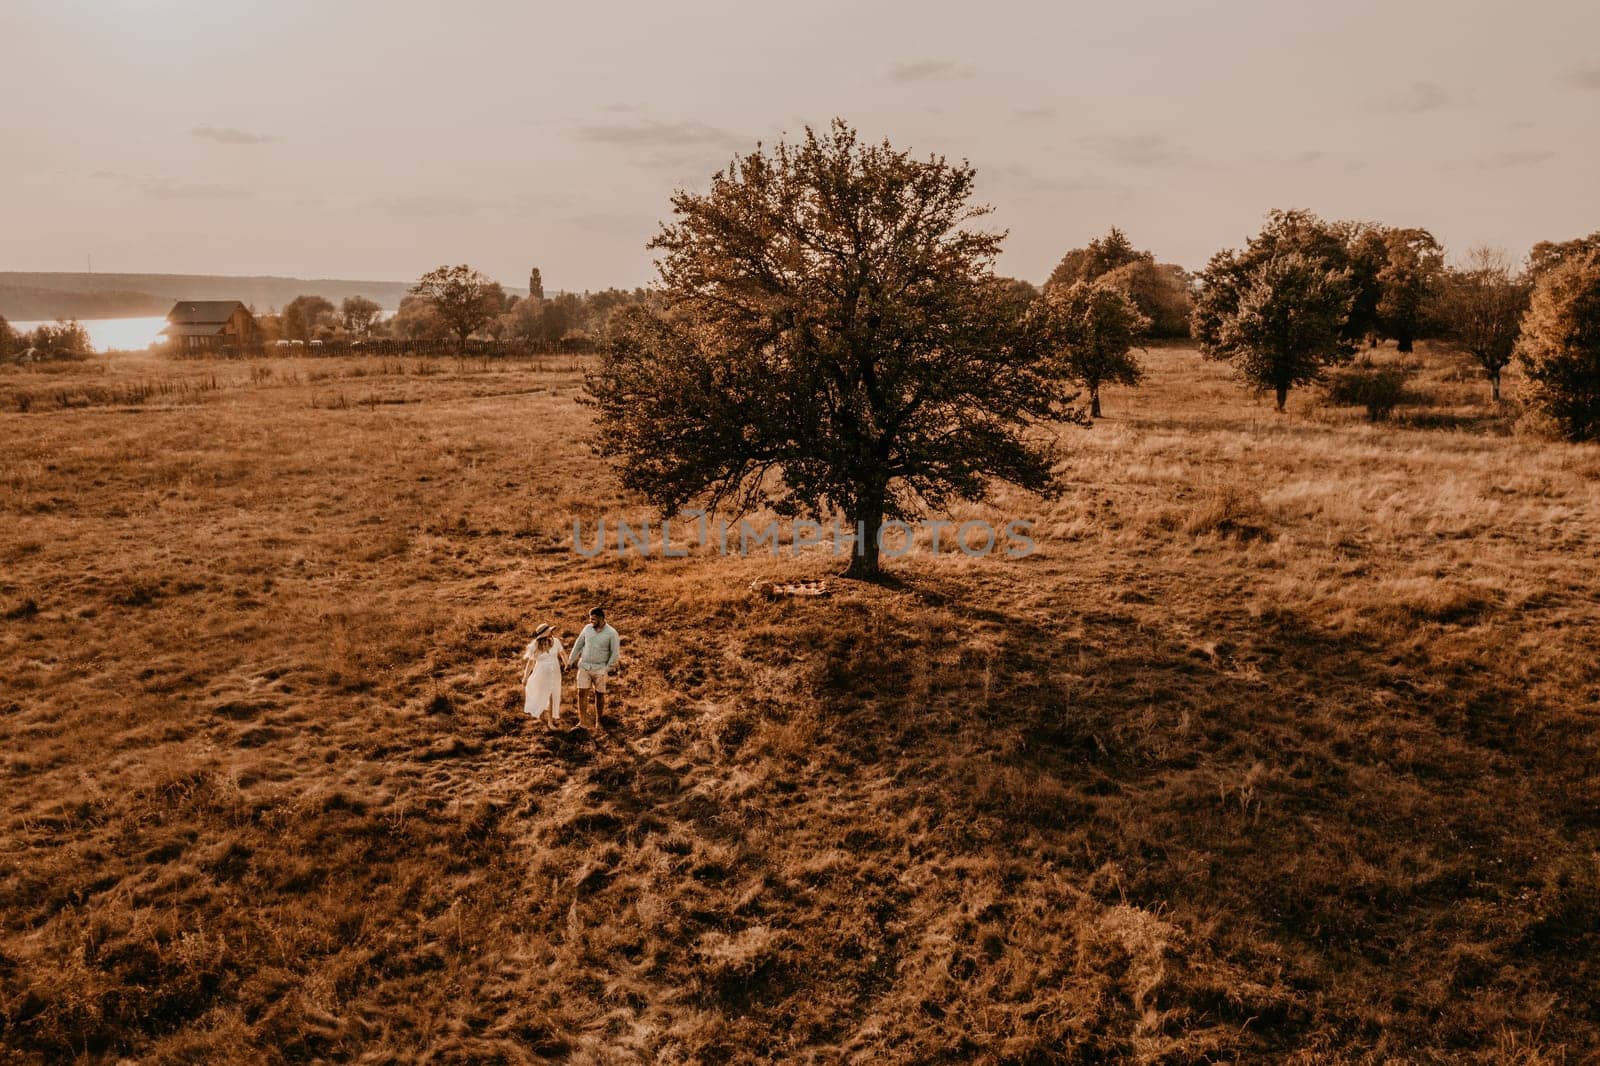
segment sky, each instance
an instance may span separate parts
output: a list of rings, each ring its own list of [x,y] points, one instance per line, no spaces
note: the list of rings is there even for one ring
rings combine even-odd
[[[1241,245],[1273,207],[1428,228],[1454,253],[1488,243],[1522,256],[1533,243],[1600,230],[1600,4],[1591,0],[1449,0],[1029,2],[681,0],[677,3],[290,0],[4,0],[0,27],[0,269],[174,272],[407,280],[441,263],[468,262],[521,291],[535,265],[551,290],[643,285],[655,276],[647,247],[677,188],[700,189],[733,155],[842,117],[871,139],[972,163],[993,228],[1009,231],[999,270],[1040,282],[1063,252],[1116,225],[1161,258],[1197,269],[1219,248]]]

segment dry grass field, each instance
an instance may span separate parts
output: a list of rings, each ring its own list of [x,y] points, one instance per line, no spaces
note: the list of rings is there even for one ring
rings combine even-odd
[[[1020,561],[913,552],[885,586],[842,585],[825,600],[766,600],[749,591],[756,578],[827,576],[841,563],[816,551],[794,558],[584,559],[571,550],[573,517],[644,516],[585,455],[580,363],[324,360],[184,363],[143,356],[0,372],[0,761],[0,1062],[990,1062],[1593,1062],[1600,1048],[1600,451],[1515,435],[1453,356],[1424,352],[1423,404],[1378,427],[1296,392],[1282,418],[1189,349],[1154,350],[1146,388],[1107,391],[1105,421],[1071,435],[1061,500],[1010,493],[955,517],[1034,518],[1038,553]],[[521,714],[517,656],[536,622],[555,619],[569,636],[602,599],[624,640],[608,743],[534,729]]]

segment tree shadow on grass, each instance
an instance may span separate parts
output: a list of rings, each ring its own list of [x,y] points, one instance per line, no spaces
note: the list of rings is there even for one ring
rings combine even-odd
[[[1025,620],[967,601],[962,614],[996,637],[981,689],[967,697],[986,717],[976,741],[952,746],[937,735],[900,726],[896,735],[1005,847],[1071,870],[1103,900],[1160,914],[1224,960],[1277,976],[1277,988],[1316,1010],[1282,1010],[1250,1027],[1265,1046],[1284,1050],[1315,1039],[1356,1046],[1383,1030],[1396,1048],[1481,1047],[1508,1031],[1556,1045],[1595,1046],[1594,994],[1600,987],[1600,873],[1591,859],[1600,840],[1591,798],[1597,730],[1593,719],[1531,701],[1514,682],[1475,662],[1437,662],[1416,640],[1399,644],[1382,632],[1332,631],[1294,610],[1259,616],[1219,606],[1202,644],[1152,618],[1113,608],[1089,608],[1064,624]],[[867,711],[893,732],[918,708],[879,689]],[[915,595],[932,608],[962,601],[957,591],[927,580]],[[1184,1007],[1184,990],[1172,989],[1167,1006]]]

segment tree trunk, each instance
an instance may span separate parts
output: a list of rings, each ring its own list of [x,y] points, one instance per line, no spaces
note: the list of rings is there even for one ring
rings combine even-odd
[[[864,495],[858,502],[853,514],[848,516],[853,528],[861,532],[851,556],[851,560],[843,576],[847,578],[875,582],[881,575],[878,537],[883,517],[883,490],[879,489]]]
[[[1102,417],[1101,405],[1098,387],[1093,387],[1090,389],[1091,411],[1091,417],[1098,418]]]
[[[1501,400],[1501,373],[1497,370],[1490,374],[1492,398],[1492,403],[1499,404]]]
[[[1413,338],[1409,335],[1402,335],[1397,342],[1397,352],[1404,354],[1409,354],[1413,352],[1414,343]]]
[[[1287,397],[1289,390],[1287,386],[1283,385],[1278,385],[1275,390],[1277,412],[1282,413],[1285,411]]]

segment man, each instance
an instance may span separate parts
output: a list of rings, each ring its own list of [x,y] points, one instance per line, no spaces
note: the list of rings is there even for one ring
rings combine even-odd
[[[577,637],[567,659],[567,668],[577,663],[578,723],[585,728],[601,731],[600,720],[604,710],[608,674],[618,661],[620,654],[620,641],[617,631],[606,623],[604,609],[597,607],[589,612],[589,622]],[[593,696],[593,716],[589,716],[591,692]]]

